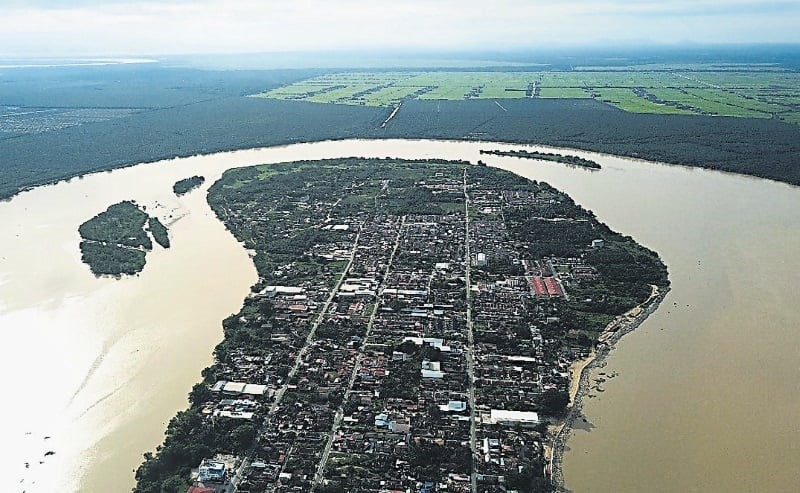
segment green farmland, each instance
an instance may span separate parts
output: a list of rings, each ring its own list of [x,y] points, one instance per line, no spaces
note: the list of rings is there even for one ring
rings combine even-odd
[[[556,99],[592,98],[625,111],[638,113],[729,116],[768,119],[773,118],[796,124],[800,122],[800,74],[768,65],[704,66],[664,66],[625,67],[621,70],[594,70],[507,72],[480,71],[376,72],[355,72],[326,74],[254,95],[254,97],[351,105],[390,107],[409,99],[448,100],[531,98]]]

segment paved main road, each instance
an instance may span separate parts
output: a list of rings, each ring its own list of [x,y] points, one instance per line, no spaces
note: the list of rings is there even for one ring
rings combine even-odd
[[[468,397],[470,412],[470,449],[472,453],[471,484],[471,493],[477,493],[476,455],[476,446],[477,442],[476,429],[475,396],[474,389],[475,385],[474,370],[474,342],[471,303],[471,284],[470,275],[471,263],[470,242],[469,219],[470,221],[469,211],[468,176],[466,167],[464,173],[464,183],[463,188],[465,203],[465,276],[466,298],[466,321],[468,341],[467,356],[467,368],[469,384]]]
[[[347,388],[341,404],[337,410],[331,430],[313,481],[314,487],[318,486],[324,478],[324,472],[332,447],[336,434],[340,428],[344,412],[343,408],[349,400],[353,387],[362,363],[365,348],[369,339],[382,299],[380,295],[377,298],[363,338],[364,344],[361,346],[357,355],[355,364],[351,373]],[[384,281],[388,279],[391,267],[402,237],[402,233],[405,222],[406,216],[403,216],[400,223],[392,251],[383,274]]]
[[[344,281],[351,267],[357,251],[361,234],[361,227],[359,227],[348,262],[325,302],[319,314],[315,320],[302,348],[298,353],[293,366],[280,389],[275,393],[274,400],[267,414],[264,424],[257,434],[260,437],[267,428],[270,423],[270,418],[275,414],[288,387],[289,383],[297,372],[315,336],[316,331],[322,321],[337,293]],[[229,489],[224,493],[234,493],[238,491],[238,485],[242,478],[242,475],[251,462],[254,452],[258,445],[259,438],[251,449],[243,460],[242,463],[230,480],[231,484]]]

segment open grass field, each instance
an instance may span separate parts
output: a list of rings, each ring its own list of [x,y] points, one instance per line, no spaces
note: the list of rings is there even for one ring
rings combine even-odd
[[[584,89],[577,87],[541,87],[537,97],[544,98],[559,98],[563,99],[578,98],[588,98],[592,96]]]
[[[570,71],[486,71],[354,72],[327,74],[256,94],[255,97],[352,105],[391,107],[405,100],[445,100],[541,98],[550,99],[592,98],[628,112],[664,114],[690,114],[775,119],[797,124],[800,120],[800,73],[767,64],[723,64],[719,65],[654,65],[608,68],[588,67]]]
[[[692,114],[692,110],[683,109],[661,103],[656,103],[638,95],[634,92],[632,88],[615,88],[596,88],[592,90],[593,97],[607,103],[629,112],[638,113],[681,114]]]

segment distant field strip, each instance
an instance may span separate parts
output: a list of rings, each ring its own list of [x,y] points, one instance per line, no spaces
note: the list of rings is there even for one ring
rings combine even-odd
[[[337,104],[390,107],[409,99],[446,100],[534,98],[593,98],[628,112],[663,114],[697,114],[740,117],[774,118],[793,123],[800,122],[800,73],[762,65],[713,66],[713,71],[703,71],[688,65],[673,66],[659,65],[646,69],[633,67],[621,69],[529,72],[460,71],[394,72],[350,72],[324,75],[260,93],[255,97]]]
[[[0,140],[5,135],[18,135],[30,133],[39,133],[66,128],[86,123],[100,122],[116,118],[125,117],[142,110],[127,108],[27,108],[0,106]]]

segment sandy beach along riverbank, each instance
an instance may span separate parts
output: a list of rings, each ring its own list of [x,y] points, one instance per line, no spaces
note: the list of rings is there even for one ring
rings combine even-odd
[[[548,432],[553,439],[545,447],[546,458],[549,462],[548,468],[557,491],[565,491],[562,467],[563,454],[575,419],[580,416],[582,400],[588,393],[591,388],[590,376],[592,369],[605,366],[605,359],[614,344],[623,336],[636,328],[659,306],[669,289],[662,290],[657,286],[651,285],[651,295],[642,303],[616,318],[608,324],[598,339],[598,346],[586,358],[576,361],[570,368],[570,384],[569,388],[570,402],[566,415],[562,421],[548,428]]]

